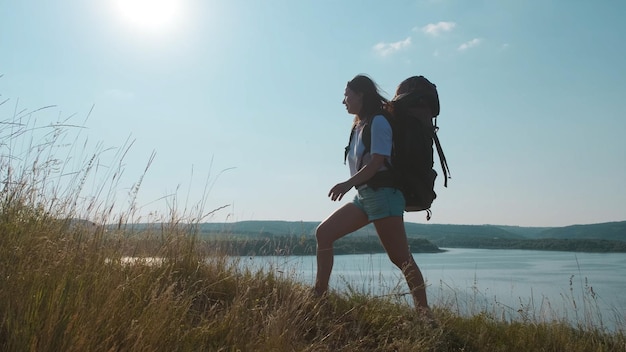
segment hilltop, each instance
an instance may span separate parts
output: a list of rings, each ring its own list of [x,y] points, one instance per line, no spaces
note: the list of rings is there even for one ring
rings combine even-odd
[[[626,221],[558,227],[526,227],[502,225],[464,225],[405,223],[408,237],[414,239],[425,239],[437,246],[444,247],[516,249],[535,249],[602,252],[626,252]],[[204,235],[222,235],[232,239],[239,238],[251,238],[279,236],[300,237],[311,240],[319,222],[291,221],[243,221],[230,223],[207,223],[199,224],[200,233]],[[346,241],[367,238],[376,239],[376,234],[373,225],[368,225],[347,237]]]
[[[465,225],[406,223],[406,230],[412,250],[416,252],[438,252],[440,247],[451,248],[520,249],[595,252],[626,252],[626,221],[556,227],[527,227],[504,225]],[[289,221],[262,220],[250,221],[211,223],[202,223],[193,225],[193,231],[204,237],[218,239],[229,244],[233,254],[271,254],[279,252],[293,254],[312,254],[315,247],[315,230],[319,223],[314,221]],[[373,225],[371,224],[337,241],[336,254],[380,252],[384,250],[380,245]],[[132,231],[142,231],[160,224],[132,224]]]
[[[409,237],[421,237],[433,240],[444,238],[474,237],[481,238],[526,239],[589,239],[626,241],[626,221],[583,225],[575,225],[560,227],[528,227],[501,225],[466,225],[406,223],[406,229]],[[268,220],[266,221],[244,221],[229,223],[206,223],[200,224],[201,231],[207,233],[256,234],[295,235],[313,235],[319,222],[293,221],[280,221]],[[375,230],[371,224],[353,234],[358,235],[375,235]]]

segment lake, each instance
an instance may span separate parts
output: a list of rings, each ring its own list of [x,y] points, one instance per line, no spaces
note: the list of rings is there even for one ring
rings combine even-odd
[[[624,329],[626,317],[626,253],[591,253],[518,250],[456,249],[446,249],[444,253],[415,253],[414,256],[426,280],[430,306],[446,307],[462,315],[471,315],[486,311],[505,320],[544,322],[555,320],[566,320],[575,325],[593,326],[610,330]],[[374,296],[399,296],[408,302],[410,298],[406,284],[401,273],[384,254],[336,255],[334,268],[330,283],[332,290],[343,292],[356,291]],[[314,256],[271,256],[267,257],[242,257],[240,264],[263,270],[270,270],[312,286],[314,282],[316,267]]]

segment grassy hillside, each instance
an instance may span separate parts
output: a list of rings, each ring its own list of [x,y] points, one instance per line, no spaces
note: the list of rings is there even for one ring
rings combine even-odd
[[[202,243],[189,232],[193,227],[171,226],[165,231],[143,232],[141,236],[128,236],[127,230],[116,233],[87,233],[84,228],[68,229],[63,223],[38,212],[5,205],[0,213],[0,351],[298,351],[418,351],[446,352],[459,351],[562,351],[575,352],[598,351],[623,351],[626,346],[626,336],[620,331],[606,331],[594,312],[588,311],[573,325],[544,311],[541,317],[530,315],[524,305],[497,312],[476,310],[467,315],[460,315],[454,302],[443,301],[433,302],[434,320],[427,318],[395,294],[381,297],[366,296],[357,292],[331,292],[329,296],[321,298],[311,295],[310,287],[283,273],[272,271],[255,271],[217,252],[211,243]],[[129,259],[130,254],[143,256]]]
[[[310,287],[285,273],[251,269],[225,254],[217,242],[203,241],[197,218],[172,211],[169,220],[136,225],[128,220],[134,217],[133,194],[139,190],[141,179],[130,188],[130,210],[113,213],[120,159],[109,168],[100,165],[97,153],[83,162],[59,158],[58,146],[70,146],[61,155],[70,155],[74,144],[57,139],[64,136],[63,126],[32,127],[20,114],[18,121],[0,124],[0,134],[6,138],[0,146],[0,303],[0,351],[169,351],[485,351],[624,351],[626,346],[625,325],[608,332],[596,312],[586,310],[572,326],[565,318],[529,315],[526,307],[512,307],[504,312],[474,311],[467,315],[460,315],[454,302],[433,302],[434,321],[413,309],[396,292],[384,297],[365,296],[357,292],[333,292],[322,298],[311,295]],[[94,194],[88,193],[83,187],[90,179],[93,164],[106,172],[102,186],[93,182]],[[6,146],[26,146],[30,143],[37,145],[16,155]],[[30,133],[46,131],[42,140]],[[106,227],[98,224],[117,224]]]

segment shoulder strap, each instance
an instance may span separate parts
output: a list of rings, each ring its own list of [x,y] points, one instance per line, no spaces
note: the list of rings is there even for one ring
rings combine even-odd
[[[346,164],[347,158],[349,151],[350,145],[355,132],[356,127],[354,125],[350,133],[348,143],[346,147],[345,146],[344,157],[344,165]]]
[[[361,138],[364,145],[364,148],[363,152],[362,157],[370,152],[371,146],[371,128],[373,121],[374,117],[370,118],[364,126],[361,133]],[[354,135],[356,132],[356,126],[354,126],[351,131],[348,142],[348,144],[345,148],[344,155],[344,165],[346,164],[347,156],[349,152],[350,144]],[[392,127],[393,131],[393,126],[388,116],[382,115],[389,123]],[[388,168],[391,168],[391,165],[386,160],[385,162]],[[362,165],[358,165],[358,169],[362,168]]]
[[[436,122],[436,117],[435,119],[435,123],[433,129],[433,137],[441,165],[444,176],[444,187],[447,187],[447,184],[448,178],[451,178],[449,169],[446,158],[443,151],[439,140],[437,136],[437,132],[439,128],[437,127]]]
[[[366,154],[370,151],[371,145],[371,120],[364,125],[361,134],[361,138],[365,147],[362,155]],[[356,132],[356,126],[354,126],[351,131],[348,142],[348,144],[345,148],[344,155],[344,165],[346,164],[347,156],[349,152],[350,144]],[[361,165],[359,165],[360,170]]]

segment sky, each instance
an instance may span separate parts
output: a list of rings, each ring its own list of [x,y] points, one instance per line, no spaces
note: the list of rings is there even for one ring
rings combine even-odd
[[[441,103],[438,134],[452,173],[446,189],[437,159],[434,167],[439,173],[431,223],[537,226],[562,226],[626,220],[626,48],[624,44],[626,1],[402,0],[380,1],[278,0],[256,1],[177,0],[67,0],[61,1],[23,0],[0,3],[0,103],[0,121],[11,121],[17,112],[42,126],[61,123],[82,126],[69,153],[74,167],[95,154],[101,170],[124,170],[119,174],[107,171],[102,177],[115,177],[115,189],[104,193],[123,211],[131,208],[135,221],[179,213],[211,222],[259,220],[321,221],[354,196],[354,189],[339,203],[327,198],[330,187],[350,177],[342,155],[353,119],[341,104],[346,82],[358,74],[366,74],[376,81],[385,96],[391,99],[397,85],[408,76],[424,75],[437,85]],[[405,221],[426,223],[424,212],[405,214]],[[97,191],[97,176],[89,186]]]

